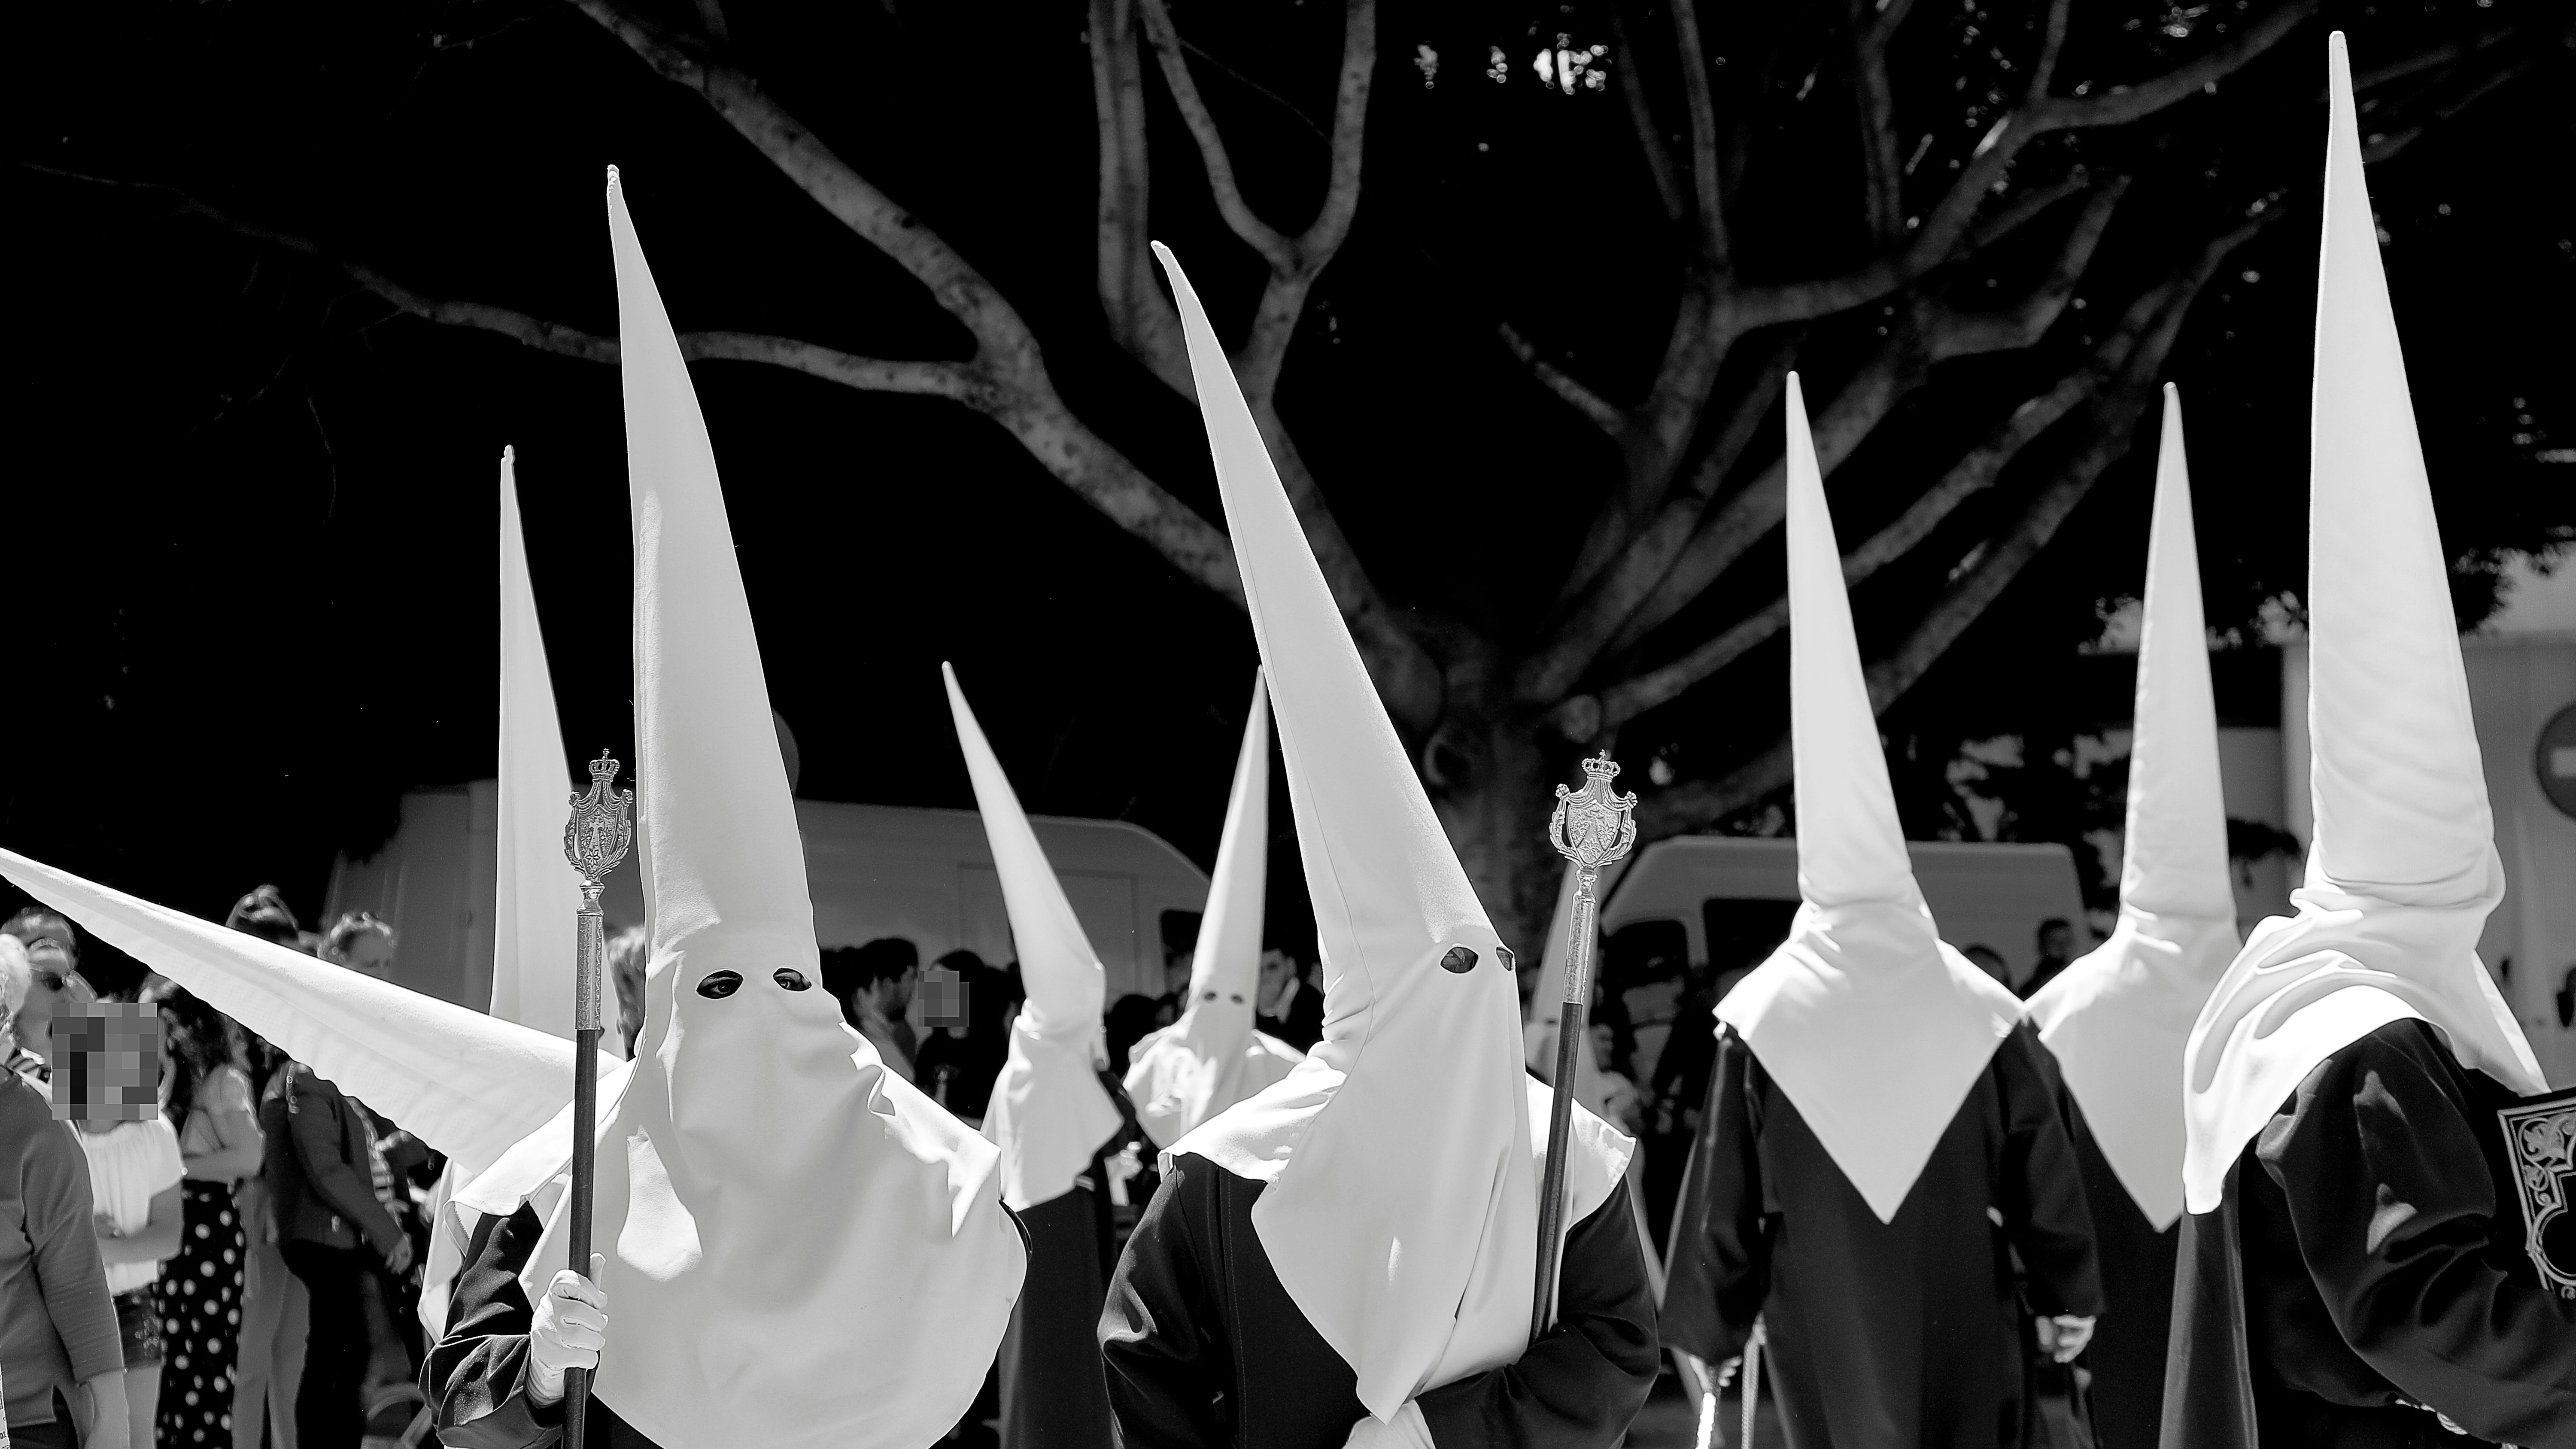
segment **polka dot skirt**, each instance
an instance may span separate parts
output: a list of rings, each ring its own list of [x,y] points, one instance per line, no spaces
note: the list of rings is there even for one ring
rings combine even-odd
[[[185,1180],[180,1253],[164,1263],[155,1291],[165,1345],[157,1419],[157,1442],[161,1449],[230,1446],[233,1383],[247,1246],[241,1221],[228,1186]]]

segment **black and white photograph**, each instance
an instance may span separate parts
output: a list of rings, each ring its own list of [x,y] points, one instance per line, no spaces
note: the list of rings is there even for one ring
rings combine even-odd
[[[95,0],[20,13],[0,186],[18,282],[10,712],[0,743],[0,1449],[2576,1449],[2576,186],[2576,12],[2561,0],[844,0]]]

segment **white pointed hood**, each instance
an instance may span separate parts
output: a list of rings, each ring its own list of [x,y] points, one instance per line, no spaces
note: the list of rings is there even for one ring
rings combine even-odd
[[[573,1033],[574,960],[581,889],[562,846],[569,781],[554,692],[534,598],[516,494],[513,450],[505,449],[500,469],[500,716],[495,934],[491,998],[491,1014],[571,1040]]]
[[[553,689],[531,582],[515,487],[514,449],[505,447],[500,466],[499,649],[500,662],[496,880],[490,1014],[571,1041],[579,884],[561,849],[568,777]],[[451,1210],[453,1194],[472,1181],[487,1161],[469,1171],[452,1160],[433,1191],[430,1207],[434,1226],[425,1260],[418,1314],[432,1341],[443,1335],[447,1306],[472,1230],[464,1215]],[[603,1046],[620,1037],[613,1029],[603,1036]]]
[[[1195,954],[1185,1008],[1176,1023],[1136,1044],[1124,1084],[1143,1128],[1158,1147],[1169,1147],[1198,1124],[1283,1078],[1303,1054],[1254,1028],[1265,904],[1268,831],[1270,731],[1266,687],[1257,676]]]
[[[570,1104],[574,1055],[573,1043],[365,975],[90,882],[2,850],[0,875],[110,944],[184,987],[411,1132],[434,1149],[478,1171]],[[603,1059],[603,1073],[620,1064]]]
[[[1356,1373],[1358,1399],[1382,1421],[1422,1390],[1516,1360],[1526,1346],[1534,1277],[1546,1092],[1523,1071],[1514,974],[1390,722],[1286,498],[1229,365],[1184,274],[1158,243],[1180,311],[1227,522],[1271,691],[1303,862],[1315,910],[1325,989],[1324,1037],[1285,1080],[1204,1124],[1171,1148],[1268,1184],[1251,1214],[1261,1245],[1291,1300]],[[1631,1145],[1588,1113],[1579,1113],[1568,1177],[1575,1221],[1607,1199]]]
[[[2227,1167],[2312,1069],[2341,1048],[2394,1019],[2421,1018],[2440,1030],[2461,1062],[2524,1094],[2547,1090],[2528,1043],[2473,948],[2504,888],[2440,542],[2365,183],[2344,38],[2329,37],[2329,105],[2312,414],[2308,616],[2314,836],[2294,914],[2259,924],[2205,1006],[2189,1040],[2187,1207],[2197,1214],[2219,1206]]]
[[[1002,1151],[1003,1200],[1016,1211],[1051,1201],[1070,1190],[1124,1120],[1098,1076],[1106,1061],[1103,1034],[1105,973],[949,665],[941,666],[960,748],[964,755],[1002,890],[1027,998],[1012,1027],[1006,1062],[994,1086],[983,1129]]]
[[[1940,939],[1911,870],[1857,648],[1839,554],[1812,444],[1799,378],[1792,373],[1787,387],[1786,528],[1791,635],[1791,711],[1801,905],[1782,944],[1719,1004],[1718,1019],[1739,1032],[1875,1215],[1892,1220],[1969,1089],[2021,1016],[2021,1003]]]
[[[634,628],[639,829],[654,941],[639,1054],[619,1093],[603,1090],[594,1231],[614,1320],[595,1391],[621,1418],[666,1449],[715,1449],[740,1444],[921,1449],[947,1430],[972,1401],[1022,1282],[1025,1251],[999,1204],[993,1147],[882,1066],[822,990],[803,855],[713,453],[692,386],[612,171],[607,202],[617,284],[634,537]],[[482,1211],[507,1210],[532,1176],[549,1223],[521,1281],[541,1285],[565,1260],[561,1195],[543,1192],[568,1146],[561,1127],[525,1143],[458,1199]]]
[[[2137,671],[2118,922],[2109,940],[2067,968],[2029,1001],[2027,1013],[2054,1054],[2103,1156],[2150,1224],[2161,1232],[2183,1211],[2183,1055],[2194,1020],[2239,948],[2179,394],[2169,383],[2166,390]]]

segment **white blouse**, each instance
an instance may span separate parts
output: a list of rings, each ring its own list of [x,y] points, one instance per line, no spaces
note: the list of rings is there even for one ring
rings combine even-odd
[[[74,1128],[89,1164],[95,1211],[108,1217],[123,1235],[136,1235],[148,1225],[152,1197],[178,1184],[185,1173],[177,1136],[166,1117],[156,1116],[148,1120],[124,1122],[104,1134]],[[112,1296],[150,1287],[158,1278],[158,1262],[127,1262],[106,1264],[106,1282]]]

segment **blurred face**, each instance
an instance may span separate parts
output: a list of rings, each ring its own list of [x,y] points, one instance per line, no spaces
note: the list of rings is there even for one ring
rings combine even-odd
[[[895,1013],[908,1010],[914,998],[920,977],[920,969],[916,966],[906,968],[892,983],[892,1000],[890,1004]]]
[[[1295,961],[1284,951],[1274,949],[1263,952],[1259,967],[1259,992],[1265,1000],[1274,998],[1283,987],[1285,982],[1297,974]]]
[[[391,981],[393,949],[391,940],[380,932],[366,931],[351,937],[341,957],[341,964],[375,979]]]
[[[1612,1070],[1615,1052],[1615,1033],[1609,1025],[1596,1023],[1590,1026],[1589,1031],[1595,1066],[1604,1071]]]
[[[73,968],[67,952],[55,941],[39,938],[27,946],[32,984],[16,1018],[15,1034],[22,1045],[39,1052],[48,1051],[52,1023],[58,1013],[76,1013],[95,1002],[95,993]]]
[[[2041,957],[2052,960],[2066,960],[2071,955],[2072,937],[2071,928],[2066,926],[2051,926],[2040,932],[2038,938],[2038,947]]]

